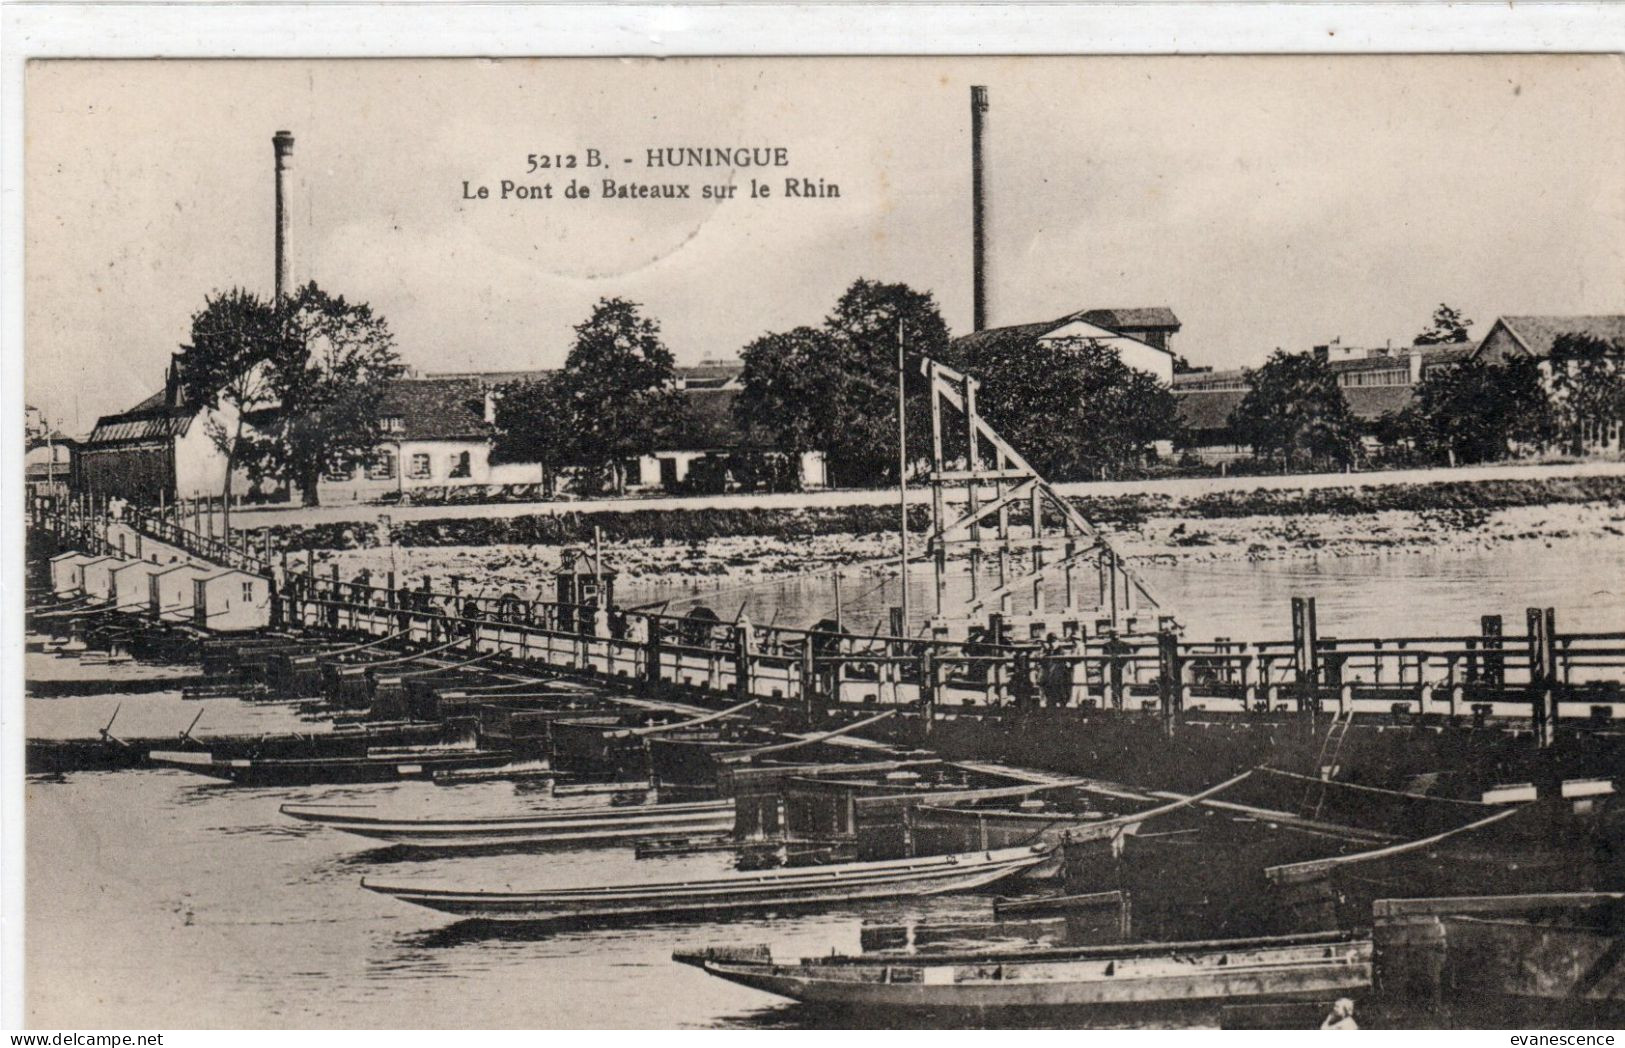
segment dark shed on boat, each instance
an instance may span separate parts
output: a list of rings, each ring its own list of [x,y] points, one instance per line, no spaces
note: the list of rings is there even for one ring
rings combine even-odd
[[[617,573],[604,564],[601,557],[592,550],[571,547],[565,551],[561,565],[554,573],[556,598],[565,627],[584,633],[594,632],[594,612],[600,608],[614,608],[613,590]],[[569,622],[571,607],[576,611],[573,624]]]

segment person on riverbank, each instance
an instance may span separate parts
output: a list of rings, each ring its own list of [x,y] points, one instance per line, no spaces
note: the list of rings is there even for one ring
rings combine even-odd
[[[1358,1030],[1359,1027],[1354,1018],[1354,1004],[1351,999],[1345,997],[1337,1000],[1334,1004],[1331,1012],[1322,1023],[1320,1029],[1325,1030]]]

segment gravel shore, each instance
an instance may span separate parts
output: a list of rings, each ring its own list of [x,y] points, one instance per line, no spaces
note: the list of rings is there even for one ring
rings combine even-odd
[[[1148,563],[1354,557],[1394,553],[1484,549],[1511,544],[1581,538],[1625,542],[1625,503],[1610,500],[1490,509],[1386,510],[1351,513],[1266,514],[1199,519],[1176,511],[1100,525],[1116,549],[1131,562]],[[632,539],[605,546],[606,559],[618,570],[624,583],[701,578],[741,582],[827,573],[839,567],[845,575],[881,574],[895,569],[896,535],[870,533],[813,535],[804,537],[734,536],[682,543]],[[378,547],[317,552],[317,563],[337,562],[344,579],[367,567],[378,577],[392,569],[400,579],[461,575],[477,589],[487,586],[531,592],[547,587],[563,553],[563,546],[498,544],[484,546]]]

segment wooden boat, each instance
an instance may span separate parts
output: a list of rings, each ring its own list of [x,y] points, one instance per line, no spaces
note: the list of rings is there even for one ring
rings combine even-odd
[[[961,848],[997,848],[1029,843],[1041,836],[1060,836],[1070,844],[1109,840],[1120,847],[1123,836],[1137,833],[1143,824],[1197,805],[1247,780],[1252,773],[1248,770],[1190,796],[1185,796],[1127,814],[1109,816],[1101,812],[1027,811],[921,804],[915,808],[911,821],[917,846],[952,845]],[[981,791],[986,796],[1017,792],[1013,789]],[[1053,790],[1075,784],[1066,780],[1048,786]]]
[[[717,977],[794,1000],[839,1007],[896,1009],[977,1010],[1008,1008],[1094,1008],[1265,999],[1323,998],[1359,992],[1371,985],[1372,947],[1370,940],[1335,932],[1296,936],[1010,952],[886,954],[809,958],[793,964],[774,964],[766,948],[714,948],[696,953],[676,953],[673,958]]]
[[[387,782],[405,779],[429,779],[438,770],[495,767],[512,761],[513,754],[464,748],[434,748],[415,751],[406,749],[369,753],[363,756],[283,759],[217,758],[209,752],[151,751],[147,759],[156,766],[176,768],[228,781],[237,785],[263,787]]]
[[[599,843],[673,833],[715,833],[733,828],[734,804],[729,800],[673,804],[651,804],[626,808],[598,807],[545,811],[516,816],[453,818],[392,818],[369,813],[377,810],[366,806],[284,804],[279,811],[292,818],[411,848],[452,849]]]
[[[1559,1018],[1564,1025],[1618,1027],[1625,1012],[1625,892],[1582,892],[1378,900],[1373,907],[1374,941],[1379,962],[1374,985],[1381,1004],[1401,1025],[1496,1026],[1545,1028]]]
[[[1054,851],[1048,845],[978,853],[732,873],[717,878],[659,883],[624,883],[598,887],[519,890],[462,889],[429,885],[377,883],[363,879],[363,887],[410,903],[467,917],[507,921],[544,921],[573,918],[646,917],[702,912],[839,904],[858,901],[941,894],[979,888],[1053,859]]]
[[[30,774],[148,767],[152,752],[206,754],[216,760],[237,759],[327,759],[364,756],[379,746],[428,746],[455,741],[459,737],[445,725],[412,723],[378,724],[302,733],[192,735],[196,722],[175,736],[119,737],[111,732],[112,722],[95,737],[26,740],[26,767]]]
[[[1332,856],[1308,855],[1298,862],[1271,865],[1263,871],[1273,909],[1307,921],[1348,923],[1369,920],[1374,905],[1382,899],[1400,896],[1445,898],[1469,894],[1517,896],[1535,894],[1611,891],[1625,883],[1625,805],[1615,796],[1567,797],[1560,795],[1514,804],[1449,830],[1413,840]]]

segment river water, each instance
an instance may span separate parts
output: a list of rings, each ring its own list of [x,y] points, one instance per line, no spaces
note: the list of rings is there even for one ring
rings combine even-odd
[[[1143,564],[1135,567],[1162,608],[1173,614],[1191,639],[1289,639],[1292,596],[1315,597],[1322,636],[1477,634],[1481,614],[1503,614],[1508,634],[1522,634],[1526,607],[1555,607],[1558,629],[1625,630],[1625,538],[1612,540],[1558,539],[1460,551],[1250,561],[1235,559]],[[752,622],[803,626],[835,615],[836,586],[827,573],[777,583],[641,582],[617,594],[621,604],[669,601],[673,615],[702,604],[729,620],[743,610]],[[844,627],[860,633],[874,628],[899,601],[900,587],[894,570],[888,577],[844,576],[840,601]],[[914,565],[910,574],[911,621],[917,625],[935,600],[929,566]],[[945,596],[948,605],[970,598],[970,582],[951,573]],[[1054,586],[1045,589],[1050,608],[1061,607],[1062,595]],[[994,576],[984,570],[981,593],[990,591]]]
[[[240,789],[169,769],[31,777],[27,784],[27,1022],[34,1027],[573,1027],[822,1026],[853,1021],[716,980],[669,960],[672,950],[709,944],[769,944],[780,958],[858,950],[861,922],[921,916],[987,918],[990,899],[983,895],[716,921],[498,932],[364,891],[361,877],[529,885],[667,879],[716,873],[726,860],[717,854],[638,862],[627,849],[421,860],[280,816],[279,804],[329,799],[399,809],[498,812],[601,800],[560,800],[509,783],[301,789]],[[1317,596],[1322,634],[1472,631],[1480,613],[1502,612],[1515,633],[1526,605],[1556,606],[1559,628],[1625,629],[1625,543],[1559,542],[1529,548],[1316,561],[1220,562],[1146,568],[1147,581],[1196,638],[1287,636],[1291,595]],[[137,667],[92,667],[31,652],[25,662],[29,680],[105,679],[107,693],[26,700],[30,736],[92,736],[121,704],[115,735],[166,735],[183,729],[200,707],[162,686],[160,671]],[[803,624],[832,610],[833,587],[824,579],[724,595],[705,587],[669,587],[632,596],[702,600],[731,614],[743,600],[753,620]],[[308,730],[287,708],[212,700],[197,732]],[[842,595],[847,616],[878,618],[897,595],[870,582]],[[915,606],[929,599],[929,583],[916,577]]]

